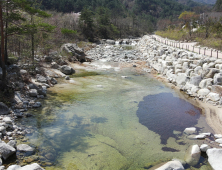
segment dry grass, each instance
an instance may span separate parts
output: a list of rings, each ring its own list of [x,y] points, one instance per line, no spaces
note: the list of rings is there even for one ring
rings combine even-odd
[[[186,39],[186,38],[188,34],[187,32],[182,30],[176,29],[175,30],[169,29],[170,30],[162,31],[156,31],[156,35],[158,35],[162,37],[171,39],[179,41]]]
[[[171,30],[161,31],[157,31],[156,34],[162,37],[171,39],[179,41],[187,40],[194,41],[198,42],[201,46],[204,46],[212,48],[219,50],[222,50],[222,38],[217,35],[214,35],[212,32],[208,38],[205,38],[205,31],[203,30],[199,30],[196,32],[191,34],[193,35],[190,38],[188,31],[184,30],[174,29],[175,30],[169,29]]]

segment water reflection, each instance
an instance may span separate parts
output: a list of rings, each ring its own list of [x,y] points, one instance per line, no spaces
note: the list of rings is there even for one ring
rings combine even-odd
[[[162,144],[166,144],[169,137],[175,137],[173,131],[178,131],[182,132],[185,128],[190,127],[192,127],[196,125],[200,116],[201,110],[184,100],[173,96],[172,93],[159,93],[161,94],[151,95],[147,96],[142,99],[144,100],[140,102],[138,106],[137,116],[139,117],[139,122],[148,128],[148,129],[153,131],[157,133],[161,136],[161,142]]]

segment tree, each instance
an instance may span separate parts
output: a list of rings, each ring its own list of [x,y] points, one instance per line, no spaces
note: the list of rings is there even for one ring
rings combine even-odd
[[[0,1],[0,16],[1,32],[1,59],[2,75],[2,88],[5,89],[6,87],[6,69],[5,64],[4,49],[4,28],[3,21],[2,6],[2,1]]]
[[[80,18],[79,21],[79,26],[81,29],[84,36],[91,41],[95,40],[94,39],[94,24],[92,16],[92,11],[90,9],[86,8],[84,8],[81,12]]]
[[[190,11],[185,11],[181,13],[179,17],[179,19],[182,19],[183,20],[185,25],[186,25],[186,28],[188,28],[190,36],[191,36],[192,30],[192,26],[194,21],[195,13]]]

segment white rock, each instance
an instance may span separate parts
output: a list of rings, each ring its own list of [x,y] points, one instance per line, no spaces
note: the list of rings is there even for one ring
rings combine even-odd
[[[4,116],[3,121],[8,124],[12,124],[12,121],[10,117],[5,117]]]
[[[207,95],[207,99],[208,98],[213,101],[215,101],[215,102],[220,100],[220,95],[216,93],[211,92]]]
[[[205,139],[206,137],[206,135],[200,134],[195,137],[197,139]]]
[[[200,150],[203,152],[206,152],[209,148],[210,150],[210,146],[206,145],[208,144],[203,144],[200,146]]]
[[[208,149],[206,153],[207,153],[208,157],[208,161],[213,169],[216,170],[222,170],[222,162],[221,164],[222,156],[222,149],[221,149],[211,148],[213,149]]]
[[[21,144],[17,146],[17,150],[23,152],[30,152],[34,151],[34,148],[33,148],[26,144]]]
[[[121,76],[121,78],[128,78],[128,76]]]
[[[7,170],[16,170],[22,167],[19,165],[12,165],[8,167]]]
[[[210,136],[211,136],[211,133],[209,132],[207,133],[200,133],[201,135]]]
[[[202,96],[203,97],[207,96],[210,92],[210,90],[206,89],[201,89],[198,91],[198,95]]]
[[[197,132],[195,127],[188,127],[190,128],[186,128],[184,131],[184,133],[189,134],[193,134]]]
[[[160,167],[155,170],[172,170],[170,169],[175,170],[184,170],[184,168],[180,161],[178,161],[174,160],[174,161],[167,162],[167,163]]]
[[[177,75],[176,80],[177,85],[185,85],[187,81],[187,75],[184,73],[178,73],[178,77]]]
[[[103,86],[101,85],[97,85],[98,88],[103,88]]]
[[[194,145],[190,146],[186,153],[184,161],[185,160],[189,165],[194,166],[199,162],[199,161],[201,153],[200,149],[198,145]]]
[[[216,134],[213,136],[217,139],[222,138],[222,134]]]
[[[24,166],[18,169],[15,170],[43,170],[45,169],[41,168],[41,166],[36,163],[32,163],[34,164]]]
[[[220,139],[216,139],[215,142],[222,144],[222,138],[218,138]]]
[[[15,148],[13,148],[13,147],[9,145],[4,143],[0,143],[0,153],[5,160],[10,156],[16,152]]]

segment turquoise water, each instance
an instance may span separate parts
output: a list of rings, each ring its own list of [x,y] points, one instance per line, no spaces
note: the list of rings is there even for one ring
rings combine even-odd
[[[39,163],[42,165],[52,165],[44,167],[47,170],[55,169],[80,170],[98,170],[102,169],[107,170],[139,170],[148,169],[160,163],[165,162],[174,158],[183,159],[187,148],[192,144],[197,142],[186,138],[182,131],[187,127],[194,126],[198,127],[200,131],[212,131],[207,125],[204,117],[199,109],[179,97],[177,93],[147,74],[139,74],[132,68],[118,69],[105,65],[102,70],[98,69],[91,69],[89,72],[85,70],[77,70],[76,74],[71,81],[60,80],[58,85],[49,89],[47,100],[43,101],[43,108],[32,112],[35,116],[31,118],[24,119],[25,123],[34,128],[34,132],[27,136],[28,142],[38,147],[37,155],[40,157]],[[120,76],[127,76],[125,79]]]

